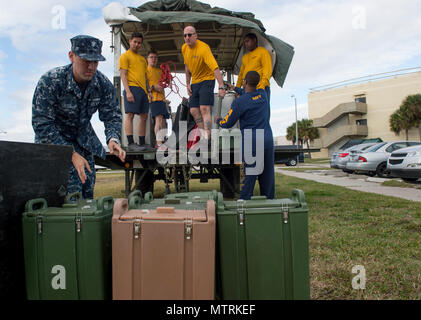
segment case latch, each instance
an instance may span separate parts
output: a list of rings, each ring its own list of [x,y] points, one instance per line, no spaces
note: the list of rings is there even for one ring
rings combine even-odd
[[[188,218],[185,223],[184,230],[186,235],[186,239],[189,240],[191,239],[193,232],[193,218]]]
[[[141,231],[141,220],[135,220],[134,225],[134,239],[139,239]]]
[[[244,226],[244,201],[243,199],[239,199],[238,201],[237,199],[237,211],[239,223],[240,226]]]
[[[41,216],[37,216],[36,220],[37,224],[37,226],[38,234],[42,234],[42,218]]]
[[[192,218],[187,218],[185,222],[185,235],[187,240],[190,240],[192,236],[193,228],[193,222]]]
[[[287,224],[288,222],[288,218],[289,218],[288,214],[289,212],[288,208],[289,209],[287,204],[283,203],[282,206],[283,220],[284,224]]]

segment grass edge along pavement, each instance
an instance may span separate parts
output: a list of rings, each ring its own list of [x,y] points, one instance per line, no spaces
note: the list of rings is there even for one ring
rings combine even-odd
[[[289,198],[293,189],[297,188],[304,191],[309,209],[310,273],[312,299],[376,299],[421,299],[421,262],[419,258],[421,243],[421,203],[352,190],[342,187],[276,174],[276,198]],[[105,195],[110,195],[116,198],[125,196],[120,192],[124,187],[124,173],[119,174],[98,174],[98,181],[95,190],[95,198]],[[353,290],[352,279],[359,274],[352,274],[352,268],[358,265],[363,266],[366,273],[365,290]],[[219,189],[219,181],[210,179],[208,183],[202,184],[193,179],[190,184],[191,191]],[[163,194],[165,184],[161,181],[156,183],[154,195],[159,198]],[[257,185],[255,195],[259,193]]]

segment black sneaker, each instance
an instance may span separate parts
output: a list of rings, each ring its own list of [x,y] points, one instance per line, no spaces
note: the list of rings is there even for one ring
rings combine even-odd
[[[146,151],[145,145],[141,146],[135,143],[132,143],[128,145],[127,150],[129,152],[142,152]]]
[[[140,147],[144,148],[144,151],[155,151],[155,148],[148,144],[142,144],[144,145],[140,145]]]

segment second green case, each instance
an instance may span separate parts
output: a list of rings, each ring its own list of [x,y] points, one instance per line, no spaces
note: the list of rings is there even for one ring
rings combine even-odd
[[[281,199],[269,200],[261,196],[255,197],[247,201],[225,201],[223,206],[219,206],[217,210],[217,237],[219,273],[220,280],[219,297],[224,300],[305,300],[310,298],[309,262],[308,221],[308,210],[305,200],[304,193],[300,190],[293,190],[291,199]]]

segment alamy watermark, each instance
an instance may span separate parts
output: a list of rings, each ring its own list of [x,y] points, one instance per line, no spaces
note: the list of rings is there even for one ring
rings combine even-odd
[[[52,7],[51,13],[53,16],[51,22],[51,28],[55,30],[66,29],[66,10],[64,6],[60,5],[54,5],[56,6]]]
[[[51,273],[55,275],[52,279],[51,284],[52,288],[55,290],[66,290],[66,271],[64,266],[60,265],[54,265],[52,269]]]
[[[364,266],[360,265],[354,265],[352,269],[352,273],[357,275],[353,277],[352,282],[352,288],[355,290],[365,290],[366,286],[366,271]]]
[[[179,125],[178,135],[174,132],[169,136],[167,141],[161,147],[157,149],[156,156],[157,162],[164,166],[170,164],[210,164],[238,164],[245,163],[245,175],[260,175],[264,169],[264,129],[244,129],[242,134],[239,129],[211,129],[211,145],[209,145],[206,139],[201,139],[190,148],[188,150],[188,142],[192,143],[195,137],[189,136],[187,130],[187,122],[180,120]],[[166,134],[166,129],[161,129],[157,135],[157,140],[163,140]],[[200,129],[200,136],[204,137],[204,131]],[[230,155],[233,154],[233,159]]]
[[[353,19],[352,20],[352,25],[353,29],[358,30],[365,30],[367,27],[367,12],[366,7],[365,7],[361,5],[357,5],[352,8]]]

